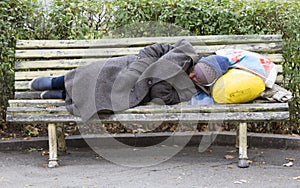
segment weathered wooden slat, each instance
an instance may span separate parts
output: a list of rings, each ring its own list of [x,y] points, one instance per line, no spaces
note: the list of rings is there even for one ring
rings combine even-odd
[[[275,82],[279,84],[281,84],[283,81],[283,75],[277,75],[276,80]]]
[[[28,90],[29,88],[29,82],[31,81],[15,81],[15,89],[16,91],[21,90]]]
[[[158,114],[153,113],[149,114],[124,114],[104,115],[100,115],[101,122],[165,122],[169,121],[192,122],[213,122],[217,121],[220,122],[227,121],[225,122],[238,121],[236,120],[243,121],[267,121],[288,120],[289,116],[289,112],[230,112],[226,113],[175,113],[177,114],[171,113],[164,114],[156,113]]]
[[[32,69],[47,69],[51,68],[58,69],[68,69],[75,68],[81,66],[87,65],[94,62],[104,61],[108,59],[109,58],[94,58],[90,59],[86,58],[87,59],[69,59],[51,60],[47,60],[27,61],[23,61],[15,62],[15,70]]]
[[[76,58],[97,57],[110,57],[115,56],[132,55],[137,54],[140,49],[143,49],[140,47],[135,47],[133,48],[97,48],[77,49],[60,49],[28,50],[17,50],[16,53],[16,58],[22,59],[23,58]]]
[[[22,59],[23,58],[80,58],[103,57],[121,56],[126,55],[134,55],[138,53],[143,47],[135,47],[131,48],[98,48],[76,49],[48,49],[38,50],[40,49],[34,50],[16,50],[16,58]],[[282,47],[281,41],[276,43],[267,43],[245,44],[239,44],[217,45],[213,45],[193,46],[198,54],[210,54],[222,49],[242,49],[257,52],[276,52],[281,51]]]
[[[92,59],[62,59],[58,60],[54,59],[50,60],[27,61],[20,61],[15,63],[15,69],[16,71],[20,70],[29,69],[47,69],[51,68],[60,69],[68,69],[75,68],[79,66],[82,66],[87,65],[94,62],[100,61],[104,61],[108,58],[96,58]],[[272,62],[277,63],[281,63],[283,59],[282,58],[282,54],[263,54],[266,58],[270,59]]]
[[[187,113],[169,114],[171,113],[163,114],[158,113],[154,114],[122,114],[104,115],[100,115],[100,119],[102,123],[117,122],[129,123],[146,122],[183,122],[192,122],[196,123],[213,122],[230,122],[234,121],[245,122],[249,121],[253,122],[258,121],[283,121],[289,119],[289,112],[285,111],[283,112],[230,112],[225,114],[223,113]],[[81,119],[75,116],[66,114],[40,114],[36,115],[32,114],[28,115],[20,114],[10,114],[6,116],[8,122],[37,122],[45,123],[56,122],[68,122],[81,121]]]
[[[283,73],[283,66],[280,64],[275,64],[276,66],[277,72],[280,73],[278,74]]]
[[[282,49],[282,43],[280,42],[276,43],[265,43],[247,44],[239,44],[225,45],[221,45],[203,46],[194,46],[195,50],[198,54],[203,54],[214,53],[219,50],[226,49],[241,49],[256,52],[260,53],[273,52],[280,52]]]
[[[15,75],[15,80],[30,80],[36,77],[41,76],[60,76],[65,74],[70,71],[68,70],[50,70],[46,71],[42,71],[26,72],[16,72]]]
[[[45,108],[37,107],[8,107],[7,110],[9,113],[18,114],[27,114],[31,113],[36,114],[55,114],[60,113],[69,114],[65,106],[59,106],[57,107],[43,107]]]
[[[21,90],[28,90],[29,88],[29,84],[30,80],[27,80],[25,79],[29,79],[28,78],[28,76],[29,76],[35,71],[31,71],[29,72],[23,72],[23,74],[21,74],[25,77],[24,78],[18,77],[18,78],[15,82],[15,89],[16,91]],[[43,72],[44,71],[39,71],[36,73],[40,75],[44,75],[48,76],[49,75],[49,71],[46,71],[45,75]],[[282,72],[282,65],[277,65],[276,67],[279,73]],[[277,80],[275,80],[279,83],[281,83],[283,78],[282,76],[278,75]],[[25,80],[26,80],[27,81],[23,81]],[[35,73],[34,74],[35,76]],[[22,81],[19,81],[20,80]]]
[[[15,91],[14,99],[40,99],[40,96],[41,92],[39,91],[25,91],[27,92],[19,91]]]
[[[38,100],[9,100],[8,102],[10,107],[37,107],[41,108],[50,107],[50,106],[52,107],[65,106],[65,104],[64,100],[55,99],[51,99],[47,100],[40,99]]]
[[[99,47],[129,47],[127,46],[149,45],[155,43],[174,43],[181,39],[185,39],[194,44],[204,44],[202,43],[211,44],[218,44],[255,43],[266,42],[264,43],[274,42],[278,42],[282,41],[282,35],[215,35],[213,36],[185,36],[163,37],[154,37],[132,38],[105,39],[93,40],[18,40],[16,46],[16,47],[20,49],[24,48],[66,48]]]
[[[216,112],[240,112],[253,111],[251,112],[260,111],[282,111],[288,109],[288,103],[282,103],[252,104],[228,104],[206,105],[188,105],[185,103],[181,103],[176,105],[148,105],[138,106],[121,112],[124,113],[170,113],[193,112],[201,112],[205,113]],[[43,111],[47,108],[51,108],[52,111],[55,110],[55,107],[60,107],[64,106],[64,100],[45,100],[40,99],[40,100],[9,100],[10,107],[8,107],[8,111],[12,111],[17,112],[15,111],[26,112],[38,112]],[[61,109],[58,110],[61,111]]]
[[[128,109],[122,112],[123,113],[167,113],[165,112],[174,113],[179,113],[183,112],[186,113],[197,112],[201,113],[222,112],[246,112],[251,111],[249,112],[276,111],[281,111],[288,110],[288,104],[286,103],[276,103],[258,104],[254,104],[250,103],[246,104],[226,104],[204,105],[189,105],[186,102],[175,105],[150,105],[136,106],[138,107]]]

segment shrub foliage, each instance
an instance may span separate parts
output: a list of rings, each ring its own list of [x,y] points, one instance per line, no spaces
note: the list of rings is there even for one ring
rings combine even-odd
[[[299,45],[300,35],[300,6],[296,0],[283,1],[275,0],[262,1],[258,0],[233,0],[229,1],[211,0],[159,0],[155,1],[143,0],[138,1],[134,0],[121,1],[115,0],[53,0],[49,6],[44,6],[37,0],[1,0],[0,5],[0,64],[0,113],[3,124],[8,99],[13,97],[13,76],[14,48],[16,39],[91,39],[107,37],[165,36],[183,35],[256,34],[284,34],[284,71],[285,79],[284,86],[293,92],[295,99],[290,103],[291,109],[292,125],[288,132],[295,132],[299,133],[300,129],[299,115],[300,65]]]
[[[15,41],[19,36],[22,32],[24,24],[25,24],[26,20],[23,10],[29,8],[26,5],[17,0],[2,0],[0,3],[0,86],[1,90],[0,91],[0,125],[4,124],[5,116],[5,110],[8,104],[8,99],[13,97],[13,88],[14,74],[13,67],[14,57]]]

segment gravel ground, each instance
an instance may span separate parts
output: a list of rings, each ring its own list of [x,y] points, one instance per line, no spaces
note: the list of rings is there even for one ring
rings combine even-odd
[[[43,187],[64,188],[68,187],[81,188],[99,187],[103,188],[119,188],[166,187],[180,187],[184,188],[205,187],[290,187],[300,187],[300,150],[260,149],[250,148],[248,151],[250,159],[252,163],[249,168],[243,169],[237,167],[237,158],[230,159],[237,156],[234,147],[217,146],[213,146],[204,152],[198,152],[198,147],[186,147],[173,157],[166,161],[153,166],[133,168],[115,164],[101,157],[95,152],[88,147],[82,148],[68,148],[68,154],[59,157],[61,165],[57,168],[51,169],[47,168],[47,160],[48,156],[42,156],[42,151],[36,150],[12,151],[4,151],[0,152],[0,187],[10,188],[29,187]],[[293,161],[293,166],[284,168],[283,164],[287,164],[288,160]]]

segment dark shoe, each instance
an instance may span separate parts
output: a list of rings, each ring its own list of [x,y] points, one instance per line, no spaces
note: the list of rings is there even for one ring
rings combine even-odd
[[[51,81],[53,77],[36,77],[38,78],[34,78],[29,84],[29,88],[32,90],[41,91],[49,90],[52,90],[52,81]]]
[[[64,99],[64,96],[63,91],[59,90],[48,90],[50,91],[45,91],[41,93],[40,97],[43,99]]]

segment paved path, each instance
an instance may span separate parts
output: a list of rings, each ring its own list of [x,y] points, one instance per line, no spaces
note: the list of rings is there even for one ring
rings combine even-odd
[[[187,147],[175,156],[168,160],[160,164],[147,167],[132,168],[114,164],[104,159],[88,148],[69,148],[69,154],[60,157],[61,166],[53,169],[48,169],[46,166],[48,156],[42,156],[40,151],[10,151],[0,152],[0,188],[44,187],[63,188],[67,187],[82,188],[115,188],[139,188],[148,187],[152,188],[177,187],[183,188],[206,187],[252,187],[286,187],[293,188],[300,187],[300,150],[258,149],[249,149],[249,157],[253,162],[249,168],[245,169],[241,169],[237,167],[237,159],[225,159],[224,155],[231,155],[235,156],[234,147],[212,146],[210,150],[205,152],[199,153],[196,147]],[[287,162],[286,157],[295,159],[293,167],[283,167],[282,165]]]

